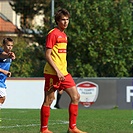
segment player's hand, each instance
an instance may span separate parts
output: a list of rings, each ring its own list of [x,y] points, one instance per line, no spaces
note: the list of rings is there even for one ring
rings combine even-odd
[[[4,74],[8,76],[6,77],[11,77],[11,72],[4,70]]]
[[[9,77],[11,77],[11,72],[8,72],[7,75]]]
[[[64,81],[65,79],[64,75],[60,72],[58,72],[57,75],[59,79],[59,81]]]
[[[13,61],[16,57],[14,53],[13,52],[9,52],[8,54],[9,58],[13,59]]]

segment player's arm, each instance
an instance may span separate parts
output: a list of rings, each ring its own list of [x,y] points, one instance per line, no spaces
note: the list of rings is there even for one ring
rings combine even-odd
[[[4,52],[5,51],[1,52],[0,50],[0,58],[4,58],[2,59],[6,58],[10,58],[9,57],[8,53]]]
[[[64,75],[63,75],[55,64],[51,57],[52,48],[51,50],[51,48],[46,48],[45,53],[45,57],[47,61],[56,72],[59,79],[61,81],[65,80],[65,79]]]
[[[0,53],[0,58],[4,58],[2,59],[8,58],[15,59],[16,57],[14,53],[12,52],[7,53],[3,51],[3,52]]]
[[[11,72],[8,71],[0,68],[0,72],[1,72],[9,77],[11,77]]]

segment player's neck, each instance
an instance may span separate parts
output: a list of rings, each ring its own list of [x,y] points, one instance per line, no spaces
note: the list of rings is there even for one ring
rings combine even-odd
[[[62,32],[64,32],[65,29],[60,28],[62,27],[57,26],[58,29]]]

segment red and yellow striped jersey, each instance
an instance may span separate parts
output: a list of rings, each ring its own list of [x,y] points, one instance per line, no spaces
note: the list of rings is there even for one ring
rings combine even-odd
[[[51,48],[52,49],[51,56],[54,62],[58,68],[63,74],[64,76],[68,74],[67,69],[66,52],[67,54],[67,37],[65,33],[60,31],[59,29],[55,28],[51,30],[48,34],[46,40],[46,46],[47,48]],[[44,72],[45,74],[49,74],[56,75],[56,73],[54,69],[50,66],[48,62],[47,62],[44,68]]]

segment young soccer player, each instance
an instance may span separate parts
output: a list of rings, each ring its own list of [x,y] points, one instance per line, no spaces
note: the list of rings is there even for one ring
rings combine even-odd
[[[70,96],[71,100],[71,102],[69,106],[69,125],[67,133],[87,133],[80,130],[76,127],[76,121],[78,113],[78,104],[80,97],[80,96],[76,88],[76,86],[71,74],[68,73],[67,68],[66,54],[67,52],[67,37],[64,31],[67,27],[68,27],[70,14],[69,13],[66,9],[60,9],[55,15],[55,21],[57,25],[57,27],[56,27],[49,32],[46,39],[46,46],[45,57],[47,61],[47,62],[44,68],[45,86],[44,90],[45,92],[44,100],[43,104],[41,108],[41,127],[40,129],[41,133],[53,133],[52,131],[48,130],[48,122],[50,114],[50,106],[52,102],[54,99],[54,94],[57,89],[66,91],[66,93]]]
[[[11,76],[11,72],[9,71],[12,60],[16,59],[15,58],[15,54],[12,52],[11,51],[13,47],[13,40],[10,38],[5,38],[4,40],[3,38],[2,46],[3,44],[3,48],[0,48],[0,110],[1,108],[3,103],[4,103],[6,96],[6,86],[5,82],[6,78]]]

